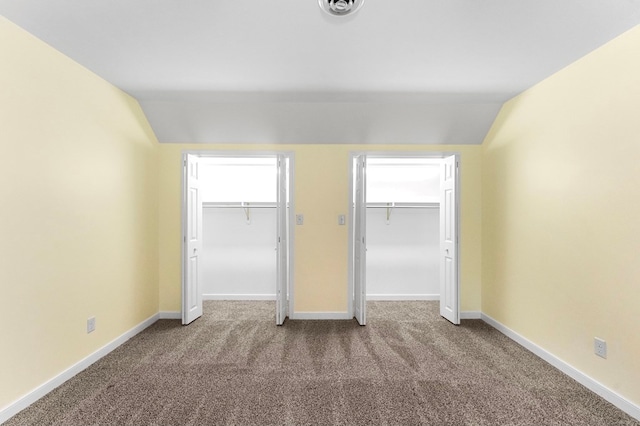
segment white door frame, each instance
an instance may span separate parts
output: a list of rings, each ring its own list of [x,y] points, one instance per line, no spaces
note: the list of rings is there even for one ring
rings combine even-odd
[[[290,171],[289,157],[280,154],[276,157],[277,163],[277,177],[276,181],[277,191],[276,201],[277,209],[277,220],[276,263],[276,325],[283,325],[285,320],[289,315],[289,285],[291,277],[289,270],[290,265],[289,260],[291,252],[289,249],[289,232],[291,228],[291,214],[287,215],[290,200],[292,195],[290,191],[289,171]]]
[[[185,196],[187,191],[186,184],[185,164],[188,155],[193,155],[202,158],[228,157],[239,158],[278,158],[278,156],[283,156],[289,160],[289,193],[290,199],[288,213],[288,241],[287,239],[289,257],[288,262],[288,309],[287,316],[294,312],[294,239],[295,207],[294,209],[295,156],[293,151],[239,151],[231,150],[227,151],[213,150],[182,150],[181,173],[182,178],[181,185],[181,260],[181,310],[184,310],[184,301],[188,290],[186,280],[186,266],[185,262],[187,247],[185,243],[185,237],[187,234],[187,208]],[[184,312],[182,311],[180,316],[184,318]]]
[[[353,242],[353,253],[351,254],[353,275],[352,276],[353,291],[351,292],[353,299],[353,303],[349,304],[353,307],[353,315],[360,325],[364,326],[366,322],[366,244],[367,240],[366,233],[366,155],[355,155],[352,160],[352,167],[355,166],[355,181],[351,188],[356,192],[352,198],[353,205],[351,206],[350,217],[352,217],[352,223],[350,229],[353,229],[353,234],[350,235]]]
[[[349,196],[348,200],[349,206],[349,212],[353,212],[352,203],[354,199],[354,158],[361,155],[366,155],[367,158],[392,158],[441,159],[455,155],[458,164],[460,161],[460,154],[456,152],[439,152],[401,151],[353,151],[349,153]],[[354,237],[354,221],[353,214],[349,214],[348,226],[349,240],[348,282],[348,314],[349,318],[353,318],[354,314]],[[459,167],[457,173],[458,185],[456,194],[455,205],[457,219],[456,223],[457,229],[458,242],[457,246],[461,248],[461,239],[460,232],[461,220],[460,197],[461,190],[460,177],[461,172]],[[460,312],[460,270],[461,260],[460,251],[458,248],[456,265],[457,275],[457,302],[458,312]]]

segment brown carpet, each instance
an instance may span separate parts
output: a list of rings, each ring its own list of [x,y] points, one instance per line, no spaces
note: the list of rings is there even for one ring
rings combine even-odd
[[[368,326],[362,328],[354,321],[287,321],[283,327],[274,326],[274,302],[205,302],[205,316],[185,328],[177,320],[161,320],[95,364],[8,421],[7,426],[31,424],[88,425],[94,424],[115,425],[297,424],[330,425],[335,424],[416,425],[640,425],[633,419],[479,320],[464,321],[458,328],[439,318],[435,302],[368,302]]]

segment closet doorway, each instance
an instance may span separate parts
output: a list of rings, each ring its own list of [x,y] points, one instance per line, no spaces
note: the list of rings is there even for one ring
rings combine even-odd
[[[292,183],[293,155],[289,153],[221,154],[184,153],[183,166],[183,187],[182,216],[183,220],[182,281],[182,321],[185,326],[202,315],[203,300],[276,300],[276,324],[282,325],[290,310],[291,266]]]
[[[352,213],[350,217],[350,278],[349,293],[351,313],[361,325],[366,324],[366,300],[440,300],[440,314],[454,324],[459,324],[458,244],[459,201],[458,180],[459,166],[457,155],[426,156],[422,154],[389,154],[353,153],[351,157],[351,192]]]

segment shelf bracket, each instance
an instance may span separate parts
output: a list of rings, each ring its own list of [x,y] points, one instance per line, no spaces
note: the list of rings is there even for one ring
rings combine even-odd
[[[249,225],[251,224],[251,217],[249,203],[242,202],[241,205],[245,213],[246,217],[246,224]]]
[[[393,209],[395,206],[395,202],[391,202],[393,203],[387,203],[386,212],[386,225],[389,225],[390,223],[390,219],[391,213]]]

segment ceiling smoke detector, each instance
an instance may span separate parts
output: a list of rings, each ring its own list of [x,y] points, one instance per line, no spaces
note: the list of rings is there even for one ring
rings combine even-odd
[[[361,8],[365,0],[318,0],[320,8],[329,14],[335,16],[343,16],[351,14],[355,12]]]

